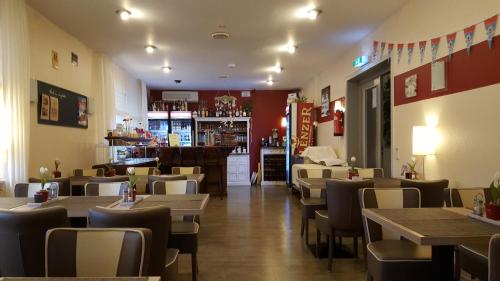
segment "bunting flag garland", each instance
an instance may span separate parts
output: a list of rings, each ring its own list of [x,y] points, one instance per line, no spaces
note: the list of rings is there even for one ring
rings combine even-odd
[[[394,49],[394,44],[392,43],[388,43],[388,54],[387,54],[390,59],[392,57],[393,47]]]
[[[488,43],[489,48],[491,49],[492,47],[493,42],[493,38],[495,34],[497,22],[498,15],[496,15],[484,21]]]
[[[424,58],[425,52],[427,41],[423,40],[425,41],[420,41],[419,44],[420,58],[420,62],[422,65]]]
[[[404,44],[403,43],[399,43],[398,45],[397,43],[397,61],[399,65],[400,62],[402,53],[404,46]]]
[[[375,59],[377,55],[377,51],[379,42],[377,41],[373,41],[373,48],[372,57]]]
[[[381,48],[380,54],[380,58],[382,58],[385,50],[386,42],[381,42],[381,45],[380,50]]]
[[[471,47],[473,43],[474,34],[475,30],[475,25],[473,25],[469,27],[464,29],[464,34],[466,45],[467,54],[470,55],[471,53]]]
[[[448,51],[448,58],[451,59],[454,50],[454,46],[456,41],[456,32],[449,34],[446,36]]]
[[[408,64],[411,64],[411,62],[413,54],[414,47],[415,43],[409,43],[407,44],[408,56]]]
[[[440,37],[436,37],[438,38],[431,39],[431,44],[432,58],[432,62],[434,63],[436,59],[437,55],[438,47],[439,47]]]

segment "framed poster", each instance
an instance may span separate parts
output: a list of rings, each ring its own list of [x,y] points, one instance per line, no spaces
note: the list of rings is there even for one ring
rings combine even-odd
[[[330,114],[330,86],[326,87],[321,90],[321,117],[328,117]]]
[[[345,104],[345,97],[341,97],[333,102],[333,111],[334,117],[333,121],[334,129],[334,136],[343,136],[344,134],[344,124]]]
[[[38,101],[38,123],[41,124],[70,127],[83,128],[88,128],[88,98],[85,96],[41,81],[37,81]]]

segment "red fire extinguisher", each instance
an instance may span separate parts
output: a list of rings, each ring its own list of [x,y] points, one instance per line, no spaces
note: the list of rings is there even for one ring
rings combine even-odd
[[[344,112],[340,110],[336,110],[334,114],[334,136],[343,136],[344,130]]]

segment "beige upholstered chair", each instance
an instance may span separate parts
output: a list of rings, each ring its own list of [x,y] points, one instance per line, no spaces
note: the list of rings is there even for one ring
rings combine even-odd
[[[117,182],[97,183],[93,183],[91,182],[86,184],[84,188],[85,192],[85,196],[117,196],[122,195],[124,190],[129,187],[127,182]]]
[[[356,168],[357,171],[359,176],[360,177],[365,179],[382,178],[384,177],[384,172],[382,168]]]
[[[76,169],[73,171],[73,175],[76,177],[104,177],[104,169],[102,168],[98,168],[100,169]]]
[[[147,192],[148,179],[149,175],[154,175],[155,168],[153,167],[135,167],[134,170],[135,170],[135,174],[137,178],[136,186],[136,190],[138,194],[146,194]]]
[[[449,188],[450,199],[450,203],[451,207],[462,207],[472,209],[474,205],[474,197],[478,196],[482,197],[484,203],[491,202],[491,197],[489,188]]]
[[[123,182],[128,181],[128,176],[122,175],[118,176],[106,177],[99,177],[101,176],[95,177],[89,177],[89,182],[101,183],[112,182]]]
[[[19,183],[15,185],[14,190],[14,196],[17,197],[34,197],[35,193],[41,190],[41,183]],[[57,189],[56,193],[59,195],[59,186],[57,182],[49,182],[51,183],[46,183],[45,188],[46,189]]]
[[[147,276],[149,258],[152,236],[151,230],[143,228],[138,229],[128,228],[55,228],[49,230],[46,235],[46,277],[116,277]]]
[[[367,242],[367,272],[368,276],[367,280],[414,280],[416,281],[432,279],[431,256],[431,246],[419,246],[407,240],[402,240],[400,236],[388,230],[383,228],[378,224],[364,217],[363,218],[364,230]],[[396,208],[420,208],[420,193],[418,189],[414,188],[385,188],[377,189],[369,188],[360,190],[359,194],[361,207],[366,208],[392,209]]]
[[[146,189],[148,194],[153,194],[153,183],[156,181],[162,181],[181,180],[187,180],[187,176],[185,175],[149,175],[148,178],[148,184]]]
[[[45,235],[48,229],[59,227],[69,227],[69,222],[66,209],[62,207],[49,207],[38,209],[20,211],[0,210],[0,270],[2,276],[17,277],[40,277],[45,276]]]
[[[193,167],[172,167],[172,174],[175,175],[184,175],[197,174],[201,174],[201,167],[199,166],[195,166]]]

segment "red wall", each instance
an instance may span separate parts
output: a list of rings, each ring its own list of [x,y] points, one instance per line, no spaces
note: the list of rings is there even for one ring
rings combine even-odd
[[[394,81],[394,105],[397,106],[423,100],[462,92],[473,89],[495,84],[500,83],[500,35],[494,38],[493,43],[493,48],[489,48],[486,41],[484,41],[472,46],[471,55],[467,55],[466,49],[453,53],[451,60],[446,57],[439,59],[446,61],[446,69],[447,89],[436,92],[431,92],[431,63],[423,65],[405,73],[395,76]],[[417,74],[417,96],[410,98],[405,98],[405,79],[413,74]]]
[[[257,171],[257,165],[260,160],[260,142],[262,137],[266,138],[272,134],[272,128],[278,128],[280,138],[285,135],[285,128],[281,128],[281,120],[285,115],[285,109],[288,94],[292,91],[286,90],[274,91],[271,90],[267,91],[252,91],[251,97],[247,98],[241,97],[241,91],[229,91],[230,95],[237,97],[237,106],[241,105],[247,101],[251,102],[253,106],[252,112],[251,127],[250,160],[251,171]],[[214,98],[217,96],[227,95],[228,91],[208,91],[198,90],[199,100],[206,100],[209,107],[214,108]],[[150,90],[150,100],[161,100],[162,90]],[[189,110],[197,110],[197,104],[189,104]]]

